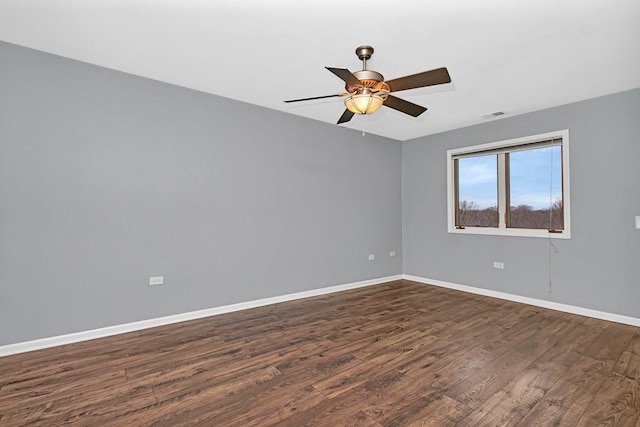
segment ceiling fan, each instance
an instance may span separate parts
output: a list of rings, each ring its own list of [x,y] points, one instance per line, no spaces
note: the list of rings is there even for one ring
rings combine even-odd
[[[363,64],[363,69],[353,73],[345,68],[324,67],[344,81],[346,93],[283,101],[289,103],[336,97],[346,97],[344,102],[346,109],[336,124],[348,122],[356,114],[364,115],[373,113],[383,105],[414,117],[418,116],[428,109],[426,108],[394,96],[389,93],[399,91],[449,83],[451,79],[446,68],[440,68],[391,80],[385,81],[383,75],[373,70],[367,70],[366,61],[371,58],[374,51],[373,47],[364,45],[357,48],[355,52]]]

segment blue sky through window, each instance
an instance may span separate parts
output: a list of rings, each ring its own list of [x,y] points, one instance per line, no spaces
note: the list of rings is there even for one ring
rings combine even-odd
[[[493,207],[497,207],[497,155],[486,155],[482,156],[460,158],[458,161],[458,181],[459,185],[458,189],[460,201],[474,202],[480,210]]]
[[[528,205],[536,209],[548,209],[554,201],[562,199],[562,179],[561,146],[553,146],[510,153],[510,196],[511,206]]]

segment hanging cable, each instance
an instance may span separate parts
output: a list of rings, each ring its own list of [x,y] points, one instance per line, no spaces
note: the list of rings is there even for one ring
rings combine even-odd
[[[549,147],[550,155],[550,170],[549,191],[549,229],[553,229],[553,172],[553,147]]]
[[[549,147],[550,155],[550,170],[549,193],[549,230],[553,230],[553,161],[553,147]],[[548,298],[551,299],[553,290],[552,287],[552,275],[551,271],[552,267],[552,248],[557,254],[557,249],[553,243],[551,238],[549,234],[548,241]]]

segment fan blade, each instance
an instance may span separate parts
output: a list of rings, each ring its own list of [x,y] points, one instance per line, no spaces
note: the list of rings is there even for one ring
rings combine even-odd
[[[298,99],[290,100],[286,100],[283,102],[288,103],[296,102],[313,100],[320,99],[335,97],[340,97],[345,95],[343,94],[337,94],[333,95],[329,95],[314,97]]]
[[[348,69],[344,68],[338,68],[324,67],[328,70],[337,76],[344,81],[349,85],[358,87],[362,87],[362,84],[359,79],[352,74]]]
[[[402,99],[396,97],[389,94],[383,105],[414,117],[418,116],[427,110],[427,108],[421,106]]]
[[[389,86],[391,92],[395,92],[405,90],[441,84],[450,83],[451,79],[446,68],[442,68],[436,69],[387,81],[386,82]]]
[[[346,108],[344,112],[342,115],[339,119],[337,123],[338,124],[346,123],[347,122],[351,120],[355,113],[352,112],[347,109]]]

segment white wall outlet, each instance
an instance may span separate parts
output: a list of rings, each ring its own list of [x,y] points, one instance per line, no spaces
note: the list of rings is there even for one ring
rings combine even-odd
[[[163,276],[159,276],[155,277],[150,277],[149,280],[149,284],[150,286],[161,285],[163,284],[163,280],[164,280]]]
[[[636,229],[640,229],[640,216],[637,216],[636,215],[635,220]]]
[[[504,269],[504,263],[500,262],[494,262],[493,265],[494,268],[499,269]]]
[[[370,261],[375,259],[375,255],[374,254],[370,254],[368,257],[368,258]]]
[[[396,256],[396,251],[390,251],[389,256],[392,257]]]

